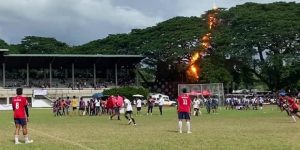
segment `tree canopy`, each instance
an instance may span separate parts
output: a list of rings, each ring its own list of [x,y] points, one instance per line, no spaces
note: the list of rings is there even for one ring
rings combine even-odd
[[[230,9],[226,11],[221,12],[220,16],[222,23],[214,35],[214,47],[218,56],[229,59],[226,61],[231,63],[233,71],[239,74],[242,79],[246,82],[250,80],[250,83],[256,78],[266,84],[270,90],[278,90],[282,88],[294,86],[300,78],[297,74],[300,74],[299,59],[300,49],[300,4],[279,2],[278,3],[266,4],[247,3]],[[253,74],[255,78],[250,78]],[[248,77],[244,78],[246,74]]]

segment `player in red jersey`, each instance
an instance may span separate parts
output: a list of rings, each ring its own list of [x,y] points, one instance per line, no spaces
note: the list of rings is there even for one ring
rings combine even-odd
[[[178,114],[179,124],[178,122],[179,128],[179,133],[182,133],[182,119],[184,119],[186,120],[187,128],[187,133],[191,133],[190,117],[191,107],[191,101],[190,97],[186,94],[187,91],[184,87],[182,90],[183,94],[179,95],[177,100],[178,104]]]
[[[25,141],[26,144],[34,142],[32,141],[34,140],[29,140],[28,135],[27,127],[27,123],[29,120],[28,103],[26,98],[22,96],[23,90],[22,88],[17,88],[16,92],[17,96],[14,97],[12,101],[12,105],[14,113],[14,120],[16,128],[15,131],[15,144],[21,144],[19,141],[19,131],[21,126],[22,128],[22,129]]]
[[[299,109],[297,104],[293,98],[291,97],[285,96],[286,99],[289,105],[289,109],[290,109],[291,116],[294,122],[296,122],[296,120],[295,116],[298,116],[296,117],[300,118]]]

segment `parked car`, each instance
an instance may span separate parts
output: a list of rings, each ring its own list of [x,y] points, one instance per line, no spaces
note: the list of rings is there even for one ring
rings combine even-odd
[[[161,95],[161,96],[164,100],[164,106],[176,106],[177,102],[176,104],[176,101],[173,101],[169,99],[169,96],[162,94],[161,94],[154,94],[150,96],[155,100],[155,106],[158,106],[159,102],[159,96]]]

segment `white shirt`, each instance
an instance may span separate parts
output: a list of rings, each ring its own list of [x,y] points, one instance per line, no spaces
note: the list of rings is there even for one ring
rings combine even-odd
[[[100,107],[100,100],[98,101],[97,99],[95,105],[96,107]]]
[[[136,107],[142,107],[142,101],[143,100],[139,99],[138,98]]]
[[[159,100],[159,104],[161,107],[164,103],[164,99],[161,97]]]
[[[200,100],[199,99],[195,99],[193,103],[193,108],[199,108],[200,104]]]
[[[124,102],[126,110],[127,111],[132,111],[132,106],[130,101],[128,101],[130,100],[125,98]]]

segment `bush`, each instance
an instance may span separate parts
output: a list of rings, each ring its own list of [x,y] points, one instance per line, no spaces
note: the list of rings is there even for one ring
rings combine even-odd
[[[106,95],[119,95],[124,96],[130,100],[134,100],[133,99],[132,95],[138,94],[143,95],[146,99],[149,93],[149,90],[142,87],[122,87],[120,88],[114,88],[106,90],[103,91],[103,94]]]

